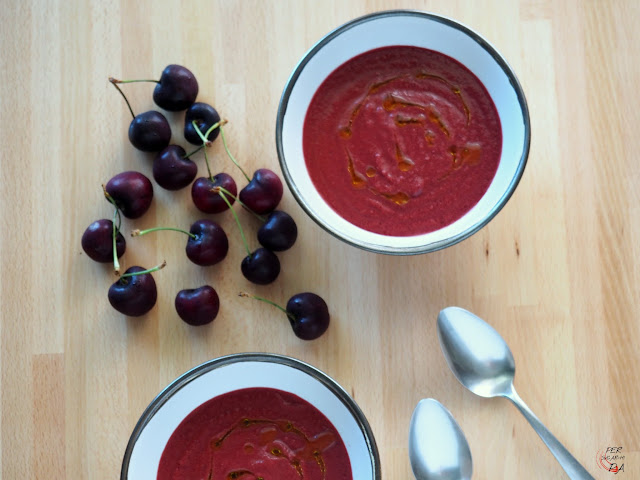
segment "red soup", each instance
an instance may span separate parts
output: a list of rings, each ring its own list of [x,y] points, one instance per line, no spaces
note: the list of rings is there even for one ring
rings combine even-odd
[[[432,50],[407,46],[391,46],[368,51],[346,62],[329,75],[316,92],[308,109],[303,128],[303,147],[306,164],[312,181],[323,198],[340,216],[363,229],[384,235],[407,236],[427,233],[448,226],[469,211],[486,192],[497,170],[502,148],[501,126],[497,111],[486,89],[476,76],[456,60]]]
[[[344,443],[332,423],[315,407],[294,394],[270,388],[248,388],[221,395],[206,402],[197,408],[182,421],[170,438],[161,457],[157,479],[164,480],[352,480],[350,461]]]

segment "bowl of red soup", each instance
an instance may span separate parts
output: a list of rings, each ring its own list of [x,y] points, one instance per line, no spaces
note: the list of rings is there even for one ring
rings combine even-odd
[[[374,436],[363,413],[347,392],[328,376],[310,365],[290,357],[274,354],[246,353],[217,358],[188,371],[173,382],[154,399],[144,412],[134,429],[126,449],[121,472],[121,480],[255,480],[260,479],[301,480],[380,480],[380,463]]]
[[[424,253],[444,248],[465,239],[487,224],[509,200],[523,173],[529,152],[530,126],[525,96],[515,74],[501,55],[477,33],[453,20],[425,12],[397,10],[375,13],[354,20],[329,33],[303,56],[284,88],[277,115],[276,140],[281,167],[288,186],[303,209],[324,229],[347,243],[374,252],[405,255]]]

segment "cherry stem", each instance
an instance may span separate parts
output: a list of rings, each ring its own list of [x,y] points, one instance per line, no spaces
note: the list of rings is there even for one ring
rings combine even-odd
[[[120,230],[122,221],[122,217],[120,211],[120,210],[112,196],[107,192],[105,187],[103,183],[102,187],[105,198],[111,203],[112,203],[117,211],[118,221],[118,230]]]
[[[206,146],[204,144],[198,147],[194,150],[187,154],[182,157],[184,159],[186,159],[190,157],[201,150]],[[205,153],[206,155],[206,152]]]
[[[213,177],[209,162],[206,147],[204,150],[204,156],[207,169],[209,178],[210,181],[213,182]]]
[[[117,241],[116,243],[118,229],[116,227],[116,218],[119,213],[117,206],[114,211],[114,215],[112,225],[112,242],[113,258],[114,272],[118,277],[120,274],[120,266],[117,253]]]
[[[205,147],[210,144],[207,138],[209,134],[211,130],[210,128],[207,132],[207,136],[203,135],[200,129],[195,120],[191,122],[197,133],[203,141],[203,145],[199,149]],[[206,147],[204,153],[205,161],[210,180],[213,182],[213,177],[208,158]],[[220,121],[212,126],[212,128],[218,126]]]
[[[249,257],[252,255],[250,250],[248,244],[238,217],[230,202],[226,197],[225,192],[224,194],[220,187],[216,187],[211,190],[215,192],[213,193],[218,193],[225,203],[226,203],[233,214],[234,217],[240,231],[241,236]]]
[[[295,320],[292,314],[289,313],[286,309],[272,301],[262,297],[252,294],[245,292],[240,292],[238,296],[245,298],[252,298],[264,302],[277,308],[286,314],[291,320]]]
[[[155,227],[150,229],[142,230],[136,229],[132,231],[131,235],[132,237],[145,235],[145,234],[157,231],[167,230],[171,231],[175,231],[183,233],[189,236],[196,241],[197,236],[194,234],[178,228],[168,227]]]
[[[242,168],[231,153],[229,149],[226,140],[226,138],[221,124],[219,128],[223,144],[227,154],[232,161],[240,170],[245,177],[248,182],[252,182],[250,178]]]
[[[166,261],[163,261],[162,264],[156,266],[152,268],[145,270],[136,272],[132,272],[123,274],[120,278],[132,277],[134,276],[152,273],[161,269],[165,267],[166,265]]]
[[[108,201],[113,205],[115,209],[112,224],[113,229],[112,234],[112,242],[113,258],[114,272],[116,275],[120,275],[120,265],[118,260],[117,251],[117,243],[116,245],[117,234],[120,229],[121,225],[121,216],[120,211],[115,201],[111,195],[106,191],[106,186],[102,185],[103,192]],[[118,226],[116,229],[116,217],[118,220]]]
[[[220,131],[222,126],[228,123],[229,122],[225,119],[216,123],[210,127],[204,135],[204,136],[207,140],[209,146],[211,142],[208,140],[208,136],[217,128],[220,128]]]
[[[195,120],[193,119],[192,124],[196,131],[199,137],[202,139],[204,146],[210,146],[212,143],[208,138],[212,131],[224,124],[228,123],[226,120],[222,120],[214,124],[209,128],[205,134],[202,133]]]
[[[266,223],[266,218],[258,214],[252,210],[246,205],[235,195],[223,187],[218,186],[209,190],[213,193],[217,193],[222,192],[226,195],[232,198],[245,209],[248,211],[261,221]]]
[[[160,81],[159,80],[149,79],[143,79],[125,80],[121,80],[111,77],[110,80],[112,83],[117,84],[133,83],[142,82],[158,83],[159,85]]]
[[[135,115],[129,102],[127,98],[124,93],[117,84],[120,82],[112,77],[110,77],[109,80],[113,85],[119,92],[121,94],[125,101],[133,118],[135,119]]]

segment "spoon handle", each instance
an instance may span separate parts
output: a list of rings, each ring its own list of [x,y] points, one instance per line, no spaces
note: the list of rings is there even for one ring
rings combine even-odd
[[[587,471],[542,423],[519,396],[512,386],[510,393],[506,397],[518,408],[553,454],[567,474],[571,480],[595,480]]]

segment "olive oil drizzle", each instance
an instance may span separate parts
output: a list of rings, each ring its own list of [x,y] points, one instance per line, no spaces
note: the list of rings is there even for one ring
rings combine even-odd
[[[356,170],[354,162],[352,157],[348,149],[346,151],[348,160],[347,165],[347,169],[349,173],[351,178],[351,182],[353,187],[358,189],[365,188],[367,184],[367,181],[361,173]]]
[[[353,125],[369,97],[382,87],[400,79],[405,79],[412,76],[417,79],[435,80],[444,84],[459,100],[466,118],[466,126],[471,124],[471,111],[465,100],[461,88],[443,77],[427,72],[421,71],[414,74],[406,74],[398,75],[376,83],[370,86],[365,94],[353,109],[345,126],[339,129],[339,136],[346,140],[351,138]],[[350,151],[346,148],[347,169],[351,179],[352,186],[357,189],[366,189],[389,200],[398,205],[404,205],[409,202],[410,196],[404,192],[384,193],[369,185],[367,179],[376,176],[377,172],[375,168],[371,166],[366,167],[365,175],[358,171]],[[390,93],[382,100],[382,107],[389,112],[403,108],[417,108],[426,113],[429,122],[435,125],[449,139],[451,135],[448,127],[434,106],[417,103]],[[452,158],[451,169],[441,179],[445,178],[454,171],[465,165],[472,166],[480,162],[481,147],[475,143],[460,148],[453,144],[448,150]],[[395,145],[395,154],[398,170],[405,172],[414,167],[414,162],[404,155],[396,138]],[[425,121],[420,118],[398,114],[394,119],[395,126],[404,127],[412,125],[425,125]],[[433,145],[435,137],[433,130],[425,129],[424,138],[428,145]]]
[[[463,97],[461,89],[457,86],[453,84],[443,77],[425,72],[420,72],[416,74],[416,78],[421,79],[425,78],[432,79],[439,81],[443,83],[448,86],[452,93],[457,96],[460,100],[467,119],[467,126],[469,126],[471,121],[471,114],[470,110]]]
[[[399,170],[405,172],[411,169],[415,165],[413,161],[406,156],[401,149],[401,148],[396,138],[395,147],[395,152],[397,164]]]
[[[354,187],[359,189],[366,188],[375,195],[379,195],[399,205],[403,205],[409,202],[410,196],[405,193],[400,191],[395,193],[384,193],[369,185],[366,179],[361,173],[356,170],[354,162],[349,150],[346,150],[348,161],[348,169],[351,175],[352,180],[352,184]],[[372,167],[367,167],[367,176],[371,177],[375,176],[375,169]]]
[[[393,77],[374,84],[370,87],[364,96],[356,106],[353,110],[348,121],[346,126],[340,129],[340,135],[344,138],[350,138],[352,133],[352,126],[362,107],[367,100],[371,94],[375,93],[378,89],[398,79],[406,76],[405,74],[400,76]]]
[[[321,441],[318,439],[315,440],[310,438],[290,421],[279,421],[263,419],[254,419],[244,418],[228,430],[219,439],[213,439],[210,443],[212,450],[212,457],[214,451],[222,446],[224,442],[231,434],[240,429],[250,427],[256,425],[262,425],[275,426],[278,430],[282,432],[295,434],[303,439],[305,443],[304,452],[309,452],[317,464],[322,475],[322,479],[326,480],[326,466],[322,454],[317,445]],[[254,476],[256,480],[266,480],[262,477],[257,475],[253,472],[244,469],[230,472],[225,479],[230,480],[234,480],[241,479],[248,475]],[[304,480],[304,473],[299,459],[295,457],[288,461],[300,478]],[[268,452],[275,457],[279,457],[286,458],[281,449],[274,447]],[[212,459],[208,480],[213,478],[214,465]]]

